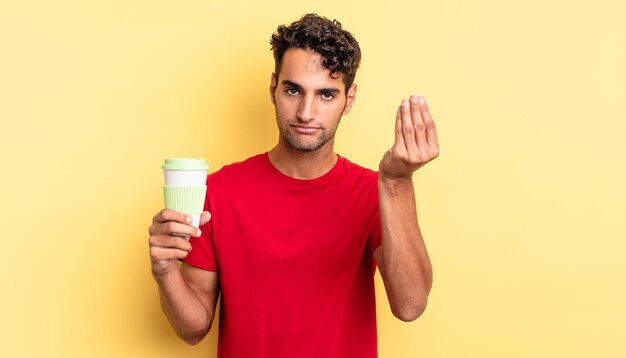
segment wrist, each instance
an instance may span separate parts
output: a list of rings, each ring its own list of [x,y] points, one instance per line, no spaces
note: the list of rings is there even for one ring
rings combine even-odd
[[[168,276],[170,276],[178,270],[180,269],[177,260],[166,260],[168,261],[154,262],[152,264],[152,274],[156,281],[162,281],[166,280]]]
[[[412,173],[408,175],[404,176],[392,176],[388,175],[383,172],[379,172],[378,177],[378,183],[383,185],[395,187],[396,186],[404,186],[408,185],[412,186],[413,183],[412,178]]]
[[[412,176],[404,177],[390,177],[383,174],[379,172],[378,181],[378,191],[380,197],[401,197],[407,195],[414,196],[414,188],[412,178]]]

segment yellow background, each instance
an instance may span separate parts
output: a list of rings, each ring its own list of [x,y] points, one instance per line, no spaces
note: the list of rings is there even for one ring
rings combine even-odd
[[[622,0],[585,2],[531,0],[515,2],[491,0],[298,2],[210,1],[4,1],[0,6],[0,177],[1,233],[0,357],[211,357],[215,355],[216,331],[195,348],[178,341],[161,313],[149,268],[147,230],[153,215],[163,206],[161,161],[168,156],[205,156],[213,169],[269,149],[277,140],[273,111],[267,91],[273,64],[268,42],[277,25],[293,21],[308,11],[339,19],[359,39],[363,54],[356,105],[339,127],[337,152],[373,169],[392,142],[395,107],[413,91],[426,96],[438,127],[442,155],[415,175],[420,221],[434,267],[434,286],[426,313],[410,325],[392,317],[377,277],[380,357],[626,357],[626,225],[626,45],[625,4]]]

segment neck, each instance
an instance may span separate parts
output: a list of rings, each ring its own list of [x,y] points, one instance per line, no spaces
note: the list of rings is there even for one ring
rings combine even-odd
[[[334,153],[332,143],[327,143],[321,147],[313,151],[300,151],[280,142],[268,153],[270,161],[275,168],[284,174],[292,178],[305,180],[318,178],[329,172],[338,160],[338,156]]]

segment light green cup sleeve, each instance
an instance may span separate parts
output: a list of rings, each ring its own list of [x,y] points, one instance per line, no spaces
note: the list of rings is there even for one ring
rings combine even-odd
[[[182,212],[190,215],[203,213],[204,205],[207,185],[197,186],[171,186],[165,185],[164,190],[165,206],[166,208]]]

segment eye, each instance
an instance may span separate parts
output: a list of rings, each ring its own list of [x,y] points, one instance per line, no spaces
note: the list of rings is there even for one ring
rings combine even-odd
[[[331,100],[336,96],[330,92],[323,92],[322,94],[321,92],[321,97],[325,100]]]
[[[298,89],[292,88],[288,88],[284,91],[288,94],[291,95],[298,95],[300,93]]]

